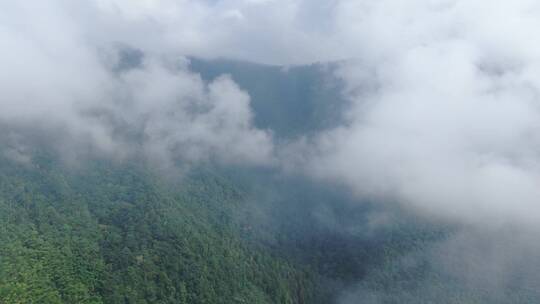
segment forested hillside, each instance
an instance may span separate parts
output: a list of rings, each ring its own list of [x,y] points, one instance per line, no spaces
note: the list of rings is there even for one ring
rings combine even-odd
[[[492,235],[408,208],[392,200],[372,200],[368,197],[360,198],[343,185],[268,166],[226,164],[210,160],[192,163],[171,162],[169,167],[154,163],[137,152],[119,159],[74,146],[68,152],[58,148],[60,140],[46,132],[13,132],[9,128],[0,135],[0,287],[0,304],[51,303],[130,303],[228,303],[320,304],[395,303],[536,303],[540,296],[535,243],[521,235],[519,239],[511,229],[497,234],[495,243]],[[255,125],[272,130],[277,146],[286,146],[290,141],[331,127],[345,101],[340,95],[339,83],[328,80],[331,64],[292,67],[287,70],[278,67],[223,60],[208,61],[193,59],[191,66],[207,82],[224,73],[229,74],[240,87],[250,93]],[[139,143],[145,136],[120,124],[117,131],[131,133],[129,139]],[[128,59],[121,68],[132,68],[136,63],[136,51]],[[523,254],[523,259],[508,259]],[[504,281],[498,273],[508,274]]]
[[[266,129],[271,129],[277,137],[289,139],[295,137],[309,135],[321,130],[335,126],[342,120],[343,111],[349,103],[343,95],[343,82],[333,73],[337,67],[337,63],[325,63],[297,66],[285,67],[273,65],[264,65],[224,59],[206,60],[190,58],[190,67],[193,71],[199,73],[204,80],[210,81],[223,74],[229,75],[241,88],[249,92],[251,99],[250,105],[254,111],[255,117],[254,121],[256,126]],[[130,62],[134,61],[132,57]]]
[[[376,231],[370,230],[368,217],[377,210],[369,204],[351,206],[347,197],[328,188],[317,187],[301,179],[277,177],[273,172],[255,170],[200,167],[183,174],[176,173],[170,176],[147,168],[135,160],[120,162],[102,159],[86,160],[75,165],[67,163],[51,154],[35,153],[32,158],[15,160],[3,157],[0,162],[0,242],[0,298],[3,303],[332,303],[341,291],[390,261],[440,236],[439,232],[404,223]],[[340,221],[339,227],[328,222]]]
[[[240,238],[240,225],[233,219],[233,210],[241,207],[243,195],[225,181],[208,173],[193,174],[184,178],[173,185],[162,182],[143,168],[127,164],[120,165],[102,161],[92,161],[82,167],[68,168],[47,157],[40,157],[30,162],[18,164],[4,159],[0,162],[0,293],[1,303],[312,303],[313,279],[309,272]]]
[[[403,298],[397,287],[404,282],[433,280],[428,263],[402,264],[401,258],[421,251],[448,234],[448,228],[413,216],[392,203],[360,201],[338,185],[319,182],[275,169],[211,164],[163,169],[156,168],[149,162],[132,157],[121,161],[92,155],[73,160],[50,148],[46,140],[29,135],[29,146],[23,151],[0,149],[0,283],[0,303],[299,303],[338,303],[343,292],[360,284],[372,291],[394,291],[388,301]],[[318,119],[333,116],[344,103],[334,86],[322,86],[328,76],[325,66],[294,67],[287,71],[275,66],[266,66],[230,61],[208,62],[194,59],[192,65],[207,81],[222,73],[228,73],[251,94],[256,124],[274,130],[277,139],[286,141],[298,135],[331,127],[330,121]],[[408,287],[423,288],[420,283]]]

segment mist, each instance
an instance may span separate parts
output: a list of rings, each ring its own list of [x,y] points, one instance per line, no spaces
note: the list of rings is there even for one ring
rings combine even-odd
[[[370,34],[377,37],[367,48],[367,55],[355,62],[344,64],[342,77],[349,86],[349,94],[356,102],[347,114],[350,119],[345,126],[321,135],[319,148],[323,150],[322,160],[317,160],[316,170],[341,178],[362,193],[396,199],[426,211],[466,221],[493,224],[510,221],[531,225],[536,223],[538,190],[538,110],[536,73],[535,45],[524,41],[515,41],[521,34],[533,28],[524,12],[529,8],[524,1],[505,7],[498,5],[483,7],[481,1],[463,2],[448,2],[443,5],[391,5],[392,1],[386,1],[375,5],[363,22],[369,24]],[[402,33],[399,38],[384,36],[387,31],[398,31]],[[404,10],[397,13],[391,9],[402,6]],[[475,10],[482,19],[474,18]],[[505,16],[496,15],[504,12]]]
[[[14,133],[47,130],[49,135],[55,134],[55,142],[61,153],[75,154],[89,150],[121,159],[137,153],[163,164],[180,160],[188,163],[211,159],[228,162],[271,163],[271,133],[253,127],[249,96],[225,75],[207,83],[197,75],[189,71],[186,59],[176,50],[168,48],[165,43],[159,52],[141,51],[129,41],[130,35],[119,37],[115,33],[123,22],[131,24],[125,15],[109,13],[98,3],[88,3],[79,7],[60,1],[35,5],[25,2],[2,5],[2,65],[8,73],[3,73],[0,83],[2,98],[0,121],[11,134],[10,138],[19,137]],[[12,149],[23,151],[25,147],[16,147],[22,140],[11,140]],[[86,23],[85,14],[91,15],[98,24]],[[145,35],[134,24],[129,33]],[[19,20],[33,21],[20,24]]]
[[[475,288],[487,291],[480,301],[495,301],[491,291],[502,290],[510,294],[516,289],[531,289],[529,282],[513,286],[510,281],[538,282],[538,275],[519,261],[534,263],[540,256],[540,250],[531,244],[538,235],[540,186],[540,43],[534,39],[540,27],[540,7],[535,1],[523,0],[501,3],[478,0],[351,1],[268,1],[240,0],[206,1],[143,1],[99,0],[76,4],[60,0],[36,3],[28,1],[0,2],[0,64],[5,71],[0,76],[0,117],[2,152],[7,158],[20,163],[30,163],[34,139],[52,146],[67,159],[76,159],[85,154],[98,154],[120,160],[137,155],[160,167],[213,162],[232,166],[239,165],[261,166],[315,181],[343,186],[360,202],[367,201],[398,206],[429,220],[459,227],[454,235],[438,243],[427,253],[408,256],[406,263],[425,261],[440,275],[456,282],[457,289]],[[332,76],[342,84],[340,96],[348,102],[325,128],[277,141],[271,125],[257,127],[249,93],[226,74],[207,80],[190,68],[190,56],[207,59],[226,58],[278,65],[283,68],[317,62],[333,62]],[[369,285],[362,283],[341,296],[342,303],[358,303],[362,297],[379,304],[389,300]],[[425,294],[411,294],[412,299],[442,294],[427,287],[414,287]],[[455,259],[471,267],[455,273]],[[514,241],[509,235],[523,236],[526,241]]]

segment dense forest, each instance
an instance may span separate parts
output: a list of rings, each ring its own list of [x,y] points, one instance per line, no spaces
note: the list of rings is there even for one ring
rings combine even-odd
[[[93,161],[83,168],[67,168],[47,157],[40,157],[30,163],[17,164],[2,159],[0,171],[0,235],[2,246],[0,250],[0,298],[2,303],[311,303],[314,277],[307,269],[291,263],[241,239],[240,233],[243,228],[233,219],[233,212],[242,202],[242,195],[224,180],[206,173],[195,174],[185,178],[175,185],[161,183],[159,179],[143,169],[128,165],[112,165],[104,161]]]
[[[197,168],[184,175],[166,178],[136,162],[119,163],[102,159],[86,160],[83,165],[71,166],[49,154],[42,153],[29,160],[19,162],[4,158],[0,161],[0,189],[1,241],[3,245],[0,249],[0,298],[3,303],[329,303],[344,286],[354,283],[372,269],[430,239],[440,237],[402,227],[382,232],[385,236],[341,232],[323,224],[318,216],[319,203],[332,199],[346,199],[328,190],[319,190],[299,181],[279,181],[259,172],[236,170]],[[330,213],[351,212],[337,202]],[[356,211],[355,222],[368,214],[365,206]],[[275,191],[288,194],[272,201],[267,195]],[[253,200],[256,193],[259,201]]]

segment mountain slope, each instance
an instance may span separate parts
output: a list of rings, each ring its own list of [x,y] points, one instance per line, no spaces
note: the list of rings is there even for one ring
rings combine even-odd
[[[3,303],[308,303],[311,280],[303,270],[244,241],[238,237],[239,226],[233,220],[232,212],[242,201],[240,194],[230,185],[216,177],[206,174],[191,175],[176,185],[166,185],[143,169],[97,161],[85,168],[69,169],[56,162],[44,160],[37,163],[15,165],[3,160],[0,169],[0,241],[3,245],[0,249],[0,298]]]
[[[199,73],[204,80],[209,81],[223,74],[227,74],[244,90],[250,93],[251,101],[251,106],[255,115],[255,125],[260,128],[272,130],[278,138],[291,138],[309,134],[338,125],[342,119],[341,115],[348,102],[342,95],[343,84],[334,76],[333,72],[338,66],[333,63],[286,67],[256,64],[246,62],[222,59],[216,60],[206,60],[190,58],[190,67],[194,72]]]

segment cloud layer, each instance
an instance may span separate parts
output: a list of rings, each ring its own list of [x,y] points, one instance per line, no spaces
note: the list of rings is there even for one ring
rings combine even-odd
[[[261,62],[289,64],[347,58],[338,73],[347,86],[346,94],[354,102],[341,126],[310,139],[311,144],[293,144],[305,148],[302,166],[311,174],[347,183],[361,195],[400,201],[427,212],[475,222],[480,216],[491,222],[521,221],[533,224],[539,220],[540,174],[538,149],[540,145],[540,106],[538,100],[540,85],[540,44],[531,38],[540,24],[538,5],[533,1],[489,4],[482,0],[392,1],[258,1],[236,0],[210,1],[149,1],[97,0],[77,4],[60,0],[51,0],[37,4],[26,1],[0,4],[1,24],[0,31],[1,63],[5,71],[0,77],[1,106],[0,119],[4,124],[19,125],[52,126],[77,139],[88,138],[98,149],[115,153],[126,152],[135,142],[157,158],[198,160],[216,157],[228,161],[246,160],[260,164],[275,161],[270,133],[253,127],[248,95],[225,76],[208,85],[189,70],[181,56],[230,57]],[[141,52],[140,62],[119,69],[126,48]],[[128,128],[132,135],[121,134],[120,127]],[[287,156],[281,163],[291,163]]]
[[[12,126],[32,124],[41,128],[51,126],[77,139],[87,138],[100,150],[119,153],[135,143],[158,158],[198,160],[210,158],[268,164],[275,160],[270,133],[253,127],[248,95],[225,76],[208,85],[186,67],[181,56],[229,57],[260,62],[289,64],[347,58],[338,74],[347,85],[346,95],[354,102],[341,126],[310,139],[311,144],[293,144],[304,147],[302,165],[311,174],[347,183],[361,195],[399,201],[429,213],[474,222],[481,217],[492,223],[517,221],[533,224],[539,220],[540,174],[538,149],[540,145],[540,106],[538,100],[540,84],[540,43],[532,39],[539,25],[539,6],[533,1],[521,0],[510,3],[488,3],[484,0],[462,1],[452,0],[376,1],[258,1],[236,0],[208,1],[148,1],[98,0],[75,4],[68,1],[53,0],[37,4],[26,1],[0,3],[1,64],[6,72],[0,76],[1,122]],[[140,63],[119,69],[125,49],[135,49],[143,54]],[[132,134],[121,134],[120,127],[128,128]],[[291,163],[287,156],[281,163]]]
[[[539,169],[540,127],[540,103],[538,97],[540,86],[539,45],[527,37],[538,28],[536,3],[529,1],[520,1],[509,4],[488,4],[484,1],[415,1],[404,3],[393,1],[380,1],[368,4],[361,1],[357,3],[342,3],[351,16],[350,29],[359,29],[356,38],[367,46],[359,48],[364,56],[342,68],[342,77],[349,86],[349,95],[357,102],[348,114],[350,119],[346,125],[322,135],[319,147],[323,152],[315,162],[316,172],[343,180],[361,194],[372,195],[400,201],[427,212],[471,222],[494,223],[520,222],[535,226],[540,216],[540,173]],[[356,21],[351,20],[353,16],[364,16]]]
[[[195,162],[214,159],[227,162],[265,164],[271,161],[272,146],[271,135],[266,131],[253,128],[249,97],[226,75],[207,83],[189,71],[182,52],[168,45],[164,37],[170,33],[166,30],[160,30],[161,23],[153,25],[150,17],[140,19],[138,13],[143,13],[146,6],[133,6],[133,12],[114,6],[113,2],[92,2],[76,6],[66,1],[50,1],[38,4],[22,1],[17,3],[0,3],[1,18],[0,37],[2,52],[0,63],[6,72],[0,76],[1,108],[0,121],[12,134],[33,129],[57,134],[55,144],[60,145],[63,152],[74,152],[82,145],[120,158],[141,151],[147,158],[170,162],[174,161]],[[151,49],[145,44],[139,45],[137,39],[142,37],[157,38]],[[21,151],[21,140],[11,140],[11,145]],[[154,4],[148,2],[150,13]],[[14,135],[9,138],[21,138]]]
[[[497,235],[498,228],[512,226],[517,232],[537,235],[540,212],[540,41],[535,39],[540,28],[540,4],[531,0],[496,2],[484,0],[336,0],[332,1],[286,0],[93,0],[82,2],[51,0],[47,1],[0,1],[0,123],[5,154],[15,161],[28,162],[28,133],[56,145],[64,153],[82,150],[97,151],[120,158],[136,153],[166,165],[179,161],[189,163],[211,160],[235,164],[280,165],[325,180],[346,184],[361,198],[398,202],[422,214],[474,227],[480,236],[466,237],[468,230],[442,246],[449,249],[464,248],[463,259],[469,262],[487,256],[484,262],[475,264],[484,277],[509,273],[515,268],[498,271],[497,264],[512,265],[521,257],[516,251],[504,251],[504,257],[485,255],[493,249],[503,250]],[[249,96],[226,75],[207,83],[188,69],[185,55],[207,58],[223,57],[284,65],[344,59],[337,73],[346,85],[344,93],[352,104],[337,127],[297,141],[283,149],[273,144],[271,131],[254,128]],[[537,247],[517,244],[518,249],[528,249],[526,261],[538,259]],[[477,242],[486,240],[492,245],[478,249]],[[526,277],[538,278],[535,274],[526,273]]]

